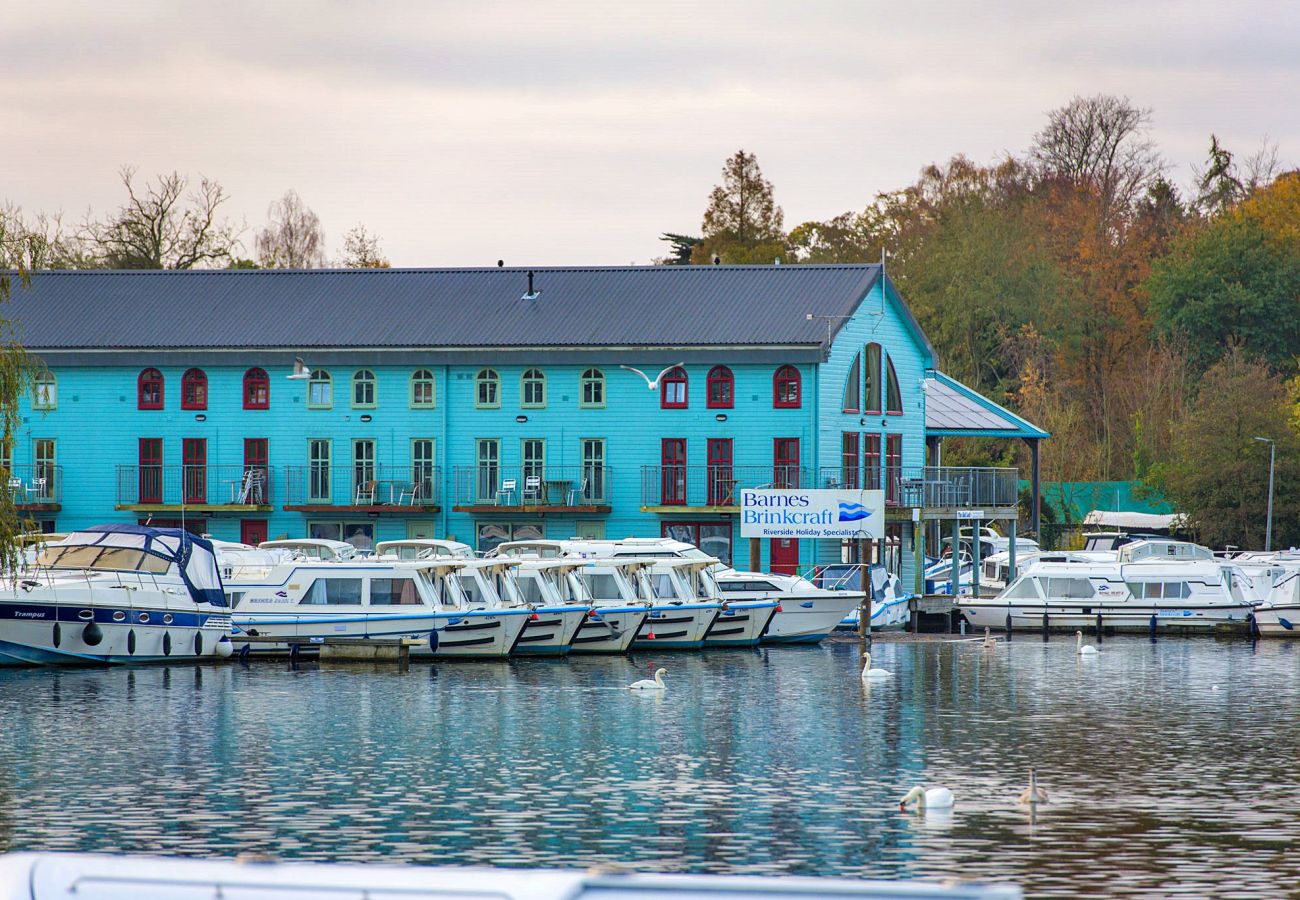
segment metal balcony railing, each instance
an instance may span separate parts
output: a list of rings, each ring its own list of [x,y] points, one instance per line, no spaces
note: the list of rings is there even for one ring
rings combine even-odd
[[[419,463],[396,465],[360,463],[340,466],[321,465],[285,466],[286,503],[291,506],[331,506],[338,507],[405,506],[419,507],[438,505],[440,495],[441,469],[431,464]]]
[[[454,468],[456,500],[457,506],[535,506],[572,507],[609,505],[613,472],[609,467],[596,465],[576,466],[560,466],[547,465],[510,468],[494,466],[458,466]]]
[[[15,465],[6,470],[1,467],[14,506],[26,506],[56,504],[61,503],[61,493],[63,474],[61,465],[48,463],[39,463],[32,465]]]
[[[798,488],[812,486],[811,472],[799,466],[765,466],[717,464],[701,466],[671,465],[642,466],[642,506],[727,507],[736,507],[740,504],[739,491],[745,488]]]
[[[268,466],[192,465],[117,465],[117,494],[118,505],[224,505],[261,506],[270,504],[273,490],[273,472]]]
[[[821,487],[848,490],[881,489],[885,491],[887,505],[904,507],[947,508],[1012,507],[1018,503],[1018,470],[1013,468],[971,467],[887,467],[864,472],[839,468],[822,468],[820,480]]]

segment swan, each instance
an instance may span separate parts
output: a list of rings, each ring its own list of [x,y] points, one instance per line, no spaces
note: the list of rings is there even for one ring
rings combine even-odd
[[[653,680],[647,679],[643,679],[635,682],[628,686],[628,690],[641,691],[666,691],[662,676],[667,672],[667,669],[661,667],[656,670]]]
[[[987,625],[984,630],[984,638],[982,644],[982,648],[985,650],[991,650],[996,648],[997,644],[996,639],[992,638],[990,629]]]
[[[899,800],[899,810],[905,810],[909,804],[915,802],[918,811],[929,809],[949,809],[953,806],[954,798],[952,791],[945,787],[938,787],[927,789],[917,785]]]
[[[871,664],[871,657],[869,652],[864,652],[862,660],[861,673],[862,680],[878,680],[893,677],[890,671],[878,668],[870,668]]]
[[[1031,805],[1049,802],[1047,792],[1037,784],[1035,769],[1031,767],[1029,771],[1029,785],[1021,794],[1018,801],[1021,804],[1026,804]]]
[[[1098,653],[1097,647],[1091,645],[1087,645],[1083,644],[1083,636],[1082,631],[1076,631],[1076,651],[1078,655],[1094,655]]]

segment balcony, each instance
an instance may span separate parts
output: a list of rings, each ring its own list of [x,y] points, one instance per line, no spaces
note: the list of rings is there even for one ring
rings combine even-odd
[[[19,512],[56,512],[61,510],[62,466],[57,464],[39,463],[34,465],[19,465],[10,467],[7,474],[8,488],[12,502]]]
[[[740,466],[719,464],[705,466],[675,465],[642,467],[641,490],[643,512],[678,513],[736,513],[739,509],[739,491],[745,488],[797,488],[813,486],[809,469],[793,466]]]
[[[610,495],[613,473],[610,468],[596,465],[580,466],[548,466],[512,468],[492,466],[459,466],[454,469],[456,497],[454,511],[484,514],[489,513],[522,513],[543,515],[547,513],[597,514],[610,512]]]
[[[890,467],[881,472],[867,472],[869,483],[857,483],[862,473],[834,468],[822,468],[820,480],[820,487],[843,490],[884,489],[887,508],[918,508],[938,513],[947,512],[955,515],[956,510],[1006,510],[1017,506],[1019,495],[1019,470],[1012,468],[940,467]]]
[[[340,466],[313,465],[285,467],[284,479],[286,494],[285,510],[311,513],[342,512],[389,514],[432,514],[440,511],[439,501],[441,474],[439,467],[422,463],[398,466],[371,464]]]
[[[178,512],[182,509],[199,512],[270,512],[273,487],[273,471],[267,466],[165,465],[117,465],[116,470],[116,509],[138,512]]]

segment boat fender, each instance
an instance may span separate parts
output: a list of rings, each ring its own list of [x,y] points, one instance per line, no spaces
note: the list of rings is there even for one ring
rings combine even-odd
[[[1294,629],[1293,623],[1287,619],[1283,617],[1279,616],[1279,623],[1284,629],[1289,631]]]
[[[202,634],[196,631],[194,638],[194,656],[203,656],[203,647]]]
[[[169,632],[164,632],[162,643],[162,648],[164,656],[169,656],[171,652],[171,648],[172,644],[171,640],[171,636]]]
[[[234,651],[232,642],[227,637],[223,637],[217,641],[215,648],[215,655],[220,658],[227,658],[231,657]]]
[[[244,643],[239,650],[239,656],[242,661],[247,661],[251,653],[251,645],[247,643]]]
[[[86,625],[82,632],[82,640],[88,646],[98,646],[102,641],[104,636],[102,630],[98,624],[92,621]]]
[[[136,647],[136,637],[134,629],[129,629],[127,637],[127,651],[128,655],[134,655]]]
[[[783,608],[779,601],[777,605],[776,605],[774,613],[779,613],[783,612]]]
[[[805,601],[800,603],[800,607],[805,609],[812,608],[815,604],[811,601]]]
[[[429,641],[430,651],[436,653],[438,649],[440,641],[440,635],[439,630],[435,628],[430,630],[429,637]]]
[[[57,622],[53,625],[52,634],[52,643],[55,648],[59,647],[61,643],[61,625]]]

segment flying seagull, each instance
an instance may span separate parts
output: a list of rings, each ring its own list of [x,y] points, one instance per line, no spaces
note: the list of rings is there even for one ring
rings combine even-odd
[[[653,380],[644,372],[637,368],[624,365],[620,365],[620,368],[635,372],[643,378],[646,382],[649,390],[656,390],[660,380],[664,375],[677,368],[681,367],[685,363],[678,363],[666,367],[659,372]]]
[[[306,380],[310,379],[311,375],[310,371],[301,357],[297,357],[294,362],[293,373],[285,377],[290,380]]]

